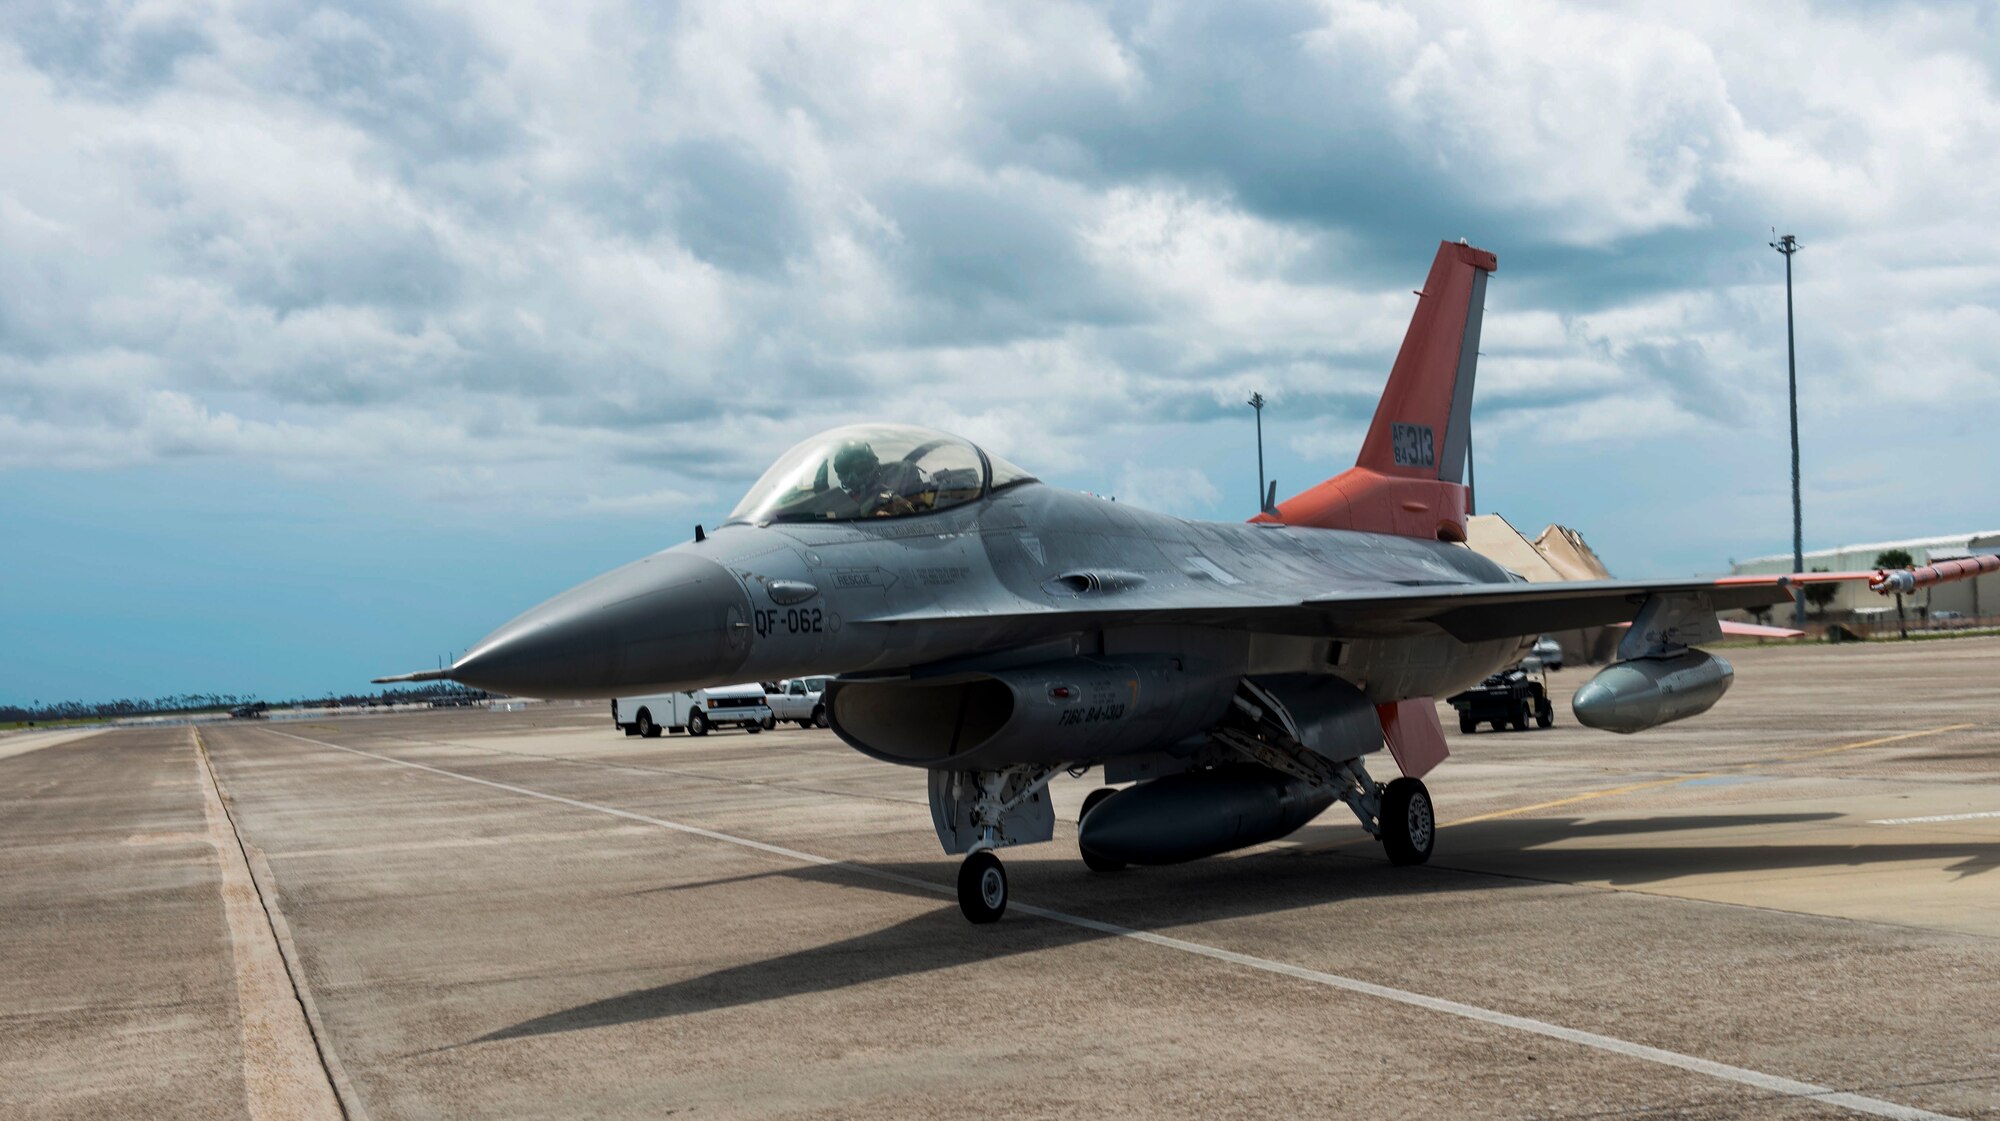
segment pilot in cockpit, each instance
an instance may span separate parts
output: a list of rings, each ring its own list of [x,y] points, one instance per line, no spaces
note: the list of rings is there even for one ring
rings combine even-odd
[[[842,492],[856,506],[851,516],[883,517],[912,513],[919,509],[918,501],[925,491],[926,481],[921,469],[903,459],[884,466],[870,443],[860,440],[849,440],[842,445],[833,457],[833,465]]]

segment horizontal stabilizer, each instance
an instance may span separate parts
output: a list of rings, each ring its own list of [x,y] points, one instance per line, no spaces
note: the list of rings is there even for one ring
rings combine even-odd
[[[1719,620],[1718,624],[1724,636],[1787,639],[1803,637],[1808,632],[1792,628],[1723,620]],[[1630,622],[1612,624],[1613,629],[1622,629],[1630,626]]]
[[[1792,628],[1723,620],[1720,624],[1723,634],[1727,636],[1788,639],[1803,637],[1807,632]]]
[[[451,671],[444,669],[434,669],[371,679],[371,683],[380,684],[394,684],[446,680],[451,680]]]

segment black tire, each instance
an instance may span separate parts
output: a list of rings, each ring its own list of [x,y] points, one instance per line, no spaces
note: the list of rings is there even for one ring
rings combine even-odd
[[[774,730],[778,724],[775,716],[767,716],[763,721],[761,726],[763,730]]]
[[[1544,729],[1550,728],[1553,724],[1555,715],[1552,702],[1545,696],[1539,699],[1535,717],[1538,727]]]
[[[752,722],[742,725],[745,731],[750,734],[758,734],[766,729],[761,723]]]
[[[1522,698],[1518,703],[1510,722],[1513,729],[1517,731],[1525,731],[1532,718],[1532,702],[1526,698]]]
[[[982,850],[968,856],[962,864],[957,877],[957,895],[962,914],[973,924],[986,924],[996,922],[1004,915],[1008,898],[1007,878],[1003,865],[991,850]]]
[[[658,738],[661,732],[660,727],[652,721],[649,709],[641,709],[637,716],[635,724],[638,735],[647,738]]]
[[[1471,713],[1469,711],[1460,713],[1458,722],[1461,733],[1466,735],[1475,734],[1477,727],[1477,722]]]
[[[1404,866],[1422,864],[1430,858],[1435,840],[1436,826],[1434,812],[1427,789],[1420,780],[1401,776],[1383,788],[1379,822],[1386,855],[1392,865]]]
[[[690,713],[687,726],[688,733],[692,736],[705,736],[709,730],[708,720],[700,710],[695,710]]]
[[[1125,862],[1098,856],[1079,843],[1079,853],[1083,861],[1090,870],[1100,873],[1111,873],[1123,870],[1127,867]],[[1119,792],[1117,788],[1109,787],[1101,787],[1086,796],[1079,814],[1079,824],[1090,815],[1091,811]]]
[[[811,718],[811,726],[819,728],[828,728],[829,720],[825,706],[821,705],[815,708]]]

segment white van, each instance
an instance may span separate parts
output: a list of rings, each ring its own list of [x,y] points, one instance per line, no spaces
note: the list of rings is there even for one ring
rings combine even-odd
[[[617,698],[612,701],[613,724],[629,736],[657,737],[663,730],[700,736],[717,727],[737,725],[754,734],[775,724],[762,685],[754,682],[695,691],[657,694]]]

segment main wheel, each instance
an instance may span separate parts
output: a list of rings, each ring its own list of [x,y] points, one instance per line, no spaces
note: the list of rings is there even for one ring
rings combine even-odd
[[[1416,778],[1398,777],[1383,789],[1380,811],[1381,839],[1390,862],[1398,866],[1421,864],[1427,861],[1433,849],[1436,828],[1433,808],[1426,786]]]
[[[826,728],[830,725],[825,705],[815,707],[811,721],[812,726],[819,728]]]
[[[642,709],[638,715],[636,723],[638,734],[646,738],[657,738],[660,734],[660,727],[652,721],[649,710]]]
[[[989,849],[970,854],[962,864],[957,877],[957,893],[961,911],[968,920],[976,924],[997,922],[1005,912],[1008,896],[1007,876],[1000,860]]]
[[[765,730],[766,724],[754,722],[742,725],[747,733],[754,734],[758,734]]]
[[[1461,733],[1469,735],[1475,733],[1477,728],[1477,721],[1469,710],[1459,713],[1458,723]]]
[[[1547,729],[1553,725],[1555,715],[1552,702],[1545,696],[1540,698],[1537,707],[1535,717],[1538,728]]]
[[[1096,855],[1079,843],[1079,852],[1083,861],[1090,870],[1101,873],[1119,872],[1128,866],[1124,862],[1110,859]],[[1103,787],[1093,791],[1085,798],[1079,816],[1079,824],[1089,817],[1092,810],[1119,792],[1115,787]]]
[[[695,710],[690,713],[687,727],[689,735],[696,736],[705,736],[709,730],[709,724],[704,714],[699,710]]]
[[[1532,717],[1532,702],[1526,698],[1522,698],[1517,704],[1510,722],[1513,729],[1517,731],[1525,731]]]
[[[775,716],[767,716],[762,722],[762,730],[771,730],[775,729],[777,722]]]

